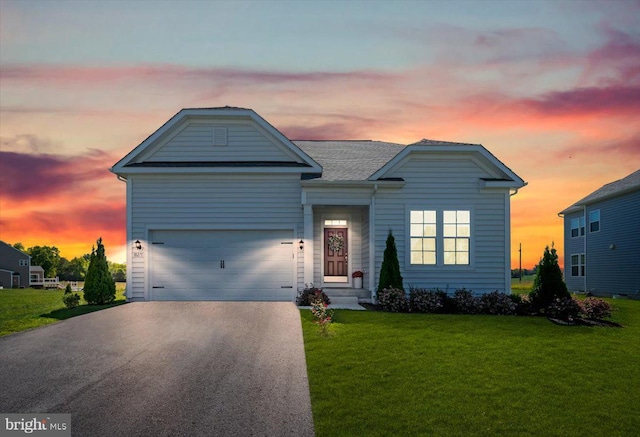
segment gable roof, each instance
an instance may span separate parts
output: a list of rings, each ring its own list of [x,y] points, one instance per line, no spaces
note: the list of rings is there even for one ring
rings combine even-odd
[[[305,167],[305,171],[318,172],[322,171],[321,166],[263,118],[251,109],[226,106],[225,107],[203,108],[188,108],[182,109],[124,157],[109,170],[116,174],[123,175],[130,173],[142,173],[150,170],[164,172],[174,169],[182,169],[188,171],[196,171],[203,168],[211,168],[232,167],[236,170],[240,167],[252,168],[261,167],[267,167],[269,163],[252,161],[243,165],[237,162],[232,165],[222,165],[228,163],[214,162],[200,162],[196,163],[184,161],[169,163],[158,163],[136,162],[136,159],[155,146],[180,123],[191,118],[201,117],[238,118],[249,120],[262,129],[279,144],[290,151],[300,159],[302,165],[296,166],[285,165],[284,168],[296,168]],[[270,167],[279,167],[280,162],[273,162]]]
[[[640,169],[639,169],[624,178],[607,184],[583,198],[559,213],[560,214],[565,214],[575,212],[579,210],[584,206],[630,192],[640,190]]]
[[[6,251],[7,248],[11,250],[15,251],[22,255],[27,256],[25,257],[31,258],[31,256],[24,252],[3,241],[0,240],[0,246],[4,245]]]

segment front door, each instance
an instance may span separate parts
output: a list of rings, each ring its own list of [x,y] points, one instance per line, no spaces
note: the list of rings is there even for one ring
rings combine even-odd
[[[347,228],[325,228],[324,233],[324,270],[325,282],[348,282],[348,247]]]

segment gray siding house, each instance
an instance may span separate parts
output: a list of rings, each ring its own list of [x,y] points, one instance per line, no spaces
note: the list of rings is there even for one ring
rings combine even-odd
[[[616,294],[640,297],[640,169],[623,179],[607,184],[559,213],[564,217],[565,279],[570,291],[586,291],[598,296],[611,296]]]
[[[0,240],[0,287],[5,288],[20,288],[29,287],[30,283],[30,261],[31,257],[25,253]]]
[[[152,300],[270,300],[291,301],[308,283],[323,287],[327,292],[356,297],[362,301],[374,299],[388,230],[393,230],[405,285],[453,290],[464,287],[479,293],[494,291],[510,292],[510,199],[525,182],[481,145],[424,140],[408,145],[377,141],[291,141],[251,109],[227,107],[217,108],[183,109],[110,169],[127,185],[127,299],[131,301]],[[353,272],[364,272],[363,289],[354,289]]]

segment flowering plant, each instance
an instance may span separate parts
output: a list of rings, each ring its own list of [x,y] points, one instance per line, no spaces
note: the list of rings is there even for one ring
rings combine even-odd
[[[334,234],[328,237],[328,246],[329,250],[334,252],[338,252],[344,248],[344,238],[340,235]]]
[[[352,277],[355,278],[362,278],[363,276],[363,272],[361,271],[355,271],[352,273]]]
[[[327,337],[329,334],[329,327],[332,321],[333,311],[328,309],[328,305],[321,299],[317,298],[311,300],[311,311],[315,318],[315,322],[319,327],[320,333],[323,337]]]

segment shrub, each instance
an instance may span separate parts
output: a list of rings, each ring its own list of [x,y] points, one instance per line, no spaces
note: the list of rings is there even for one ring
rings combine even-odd
[[[474,296],[472,292],[463,288],[455,292],[452,300],[452,304],[456,313],[463,314],[475,314],[479,312],[480,308],[480,300]]]
[[[510,294],[509,296],[516,306],[515,313],[517,315],[535,315],[536,313],[532,307],[529,295],[525,294],[525,295]]]
[[[480,298],[480,312],[493,315],[512,315],[516,313],[516,303],[511,299],[510,295],[496,291],[484,294]]]
[[[569,322],[573,322],[580,315],[581,309],[577,301],[570,297],[566,297],[564,298],[557,298],[545,309],[545,314],[549,317]]]
[[[607,318],[611,316],[611,307],[609,303],[601,299],[596,298],[592,297],[588,297],[582,301],[581,304],[582,309],[585,315],[590,318]]]
[[[441,311],[444,305],[442,298],[442,296],[435,291],[431,291],[417,288],[411,288],[409,295],[409,311],[423,313],[436,313]]]
[[[532,291],[530,294],[531,302],[535,308],[540,309],[546,308],[558,299],[570,298],[570,295],[564,282],[561,270],[558,264],[558,258],[557,253],[552,242],[551,249],[547,246],[541,259],[537,269]]]
[[[384,311],[395,312],[408,312],[408,303],[405,291],[401,289],[393,288],[388,288],[378,292],[378,303]]]
[[[97,239],[97,249],[92,251],[84,285],[84,296],[86,301],[90,304],[106,304],[115,301],[116,291],[115,283],[109,269],[104,246],[102,243],[102,238]]]
[[[319,326],[319,334],[326,338],[329,334],[329,328],[332,321],[333,315],[333,311],[327,308],[328,304],[324,302],[323,298],[321,294],[315,294],[311,299],[311,310],[313,315],[315,319],[314,322]]]
[[[305,286],[305,289],[297,296],[296,300],[297,306],[311,306],[314,299],[315,300],[321,300],[324,304],[329,305],[330,301],[329,297],[323,292],[321,288],[317,288],[312,283],[311,286]]]
[[[386,288],[389,289],[393,288],[398,289],[403,289],[403,279],[400,272],[400,268],[397,254],[397,250],[394,237],[390,228],[386,242],[386,247],[383,256],[383,261],[381,267],[378,288],[379,292]]]
[[[64,305],[68,308],[74,308],[78,306],[80,301],[80,296],[76,293],[72,293],[72,290],[70,284],[66,284],[65,291],[63,297],[63,301]]]

